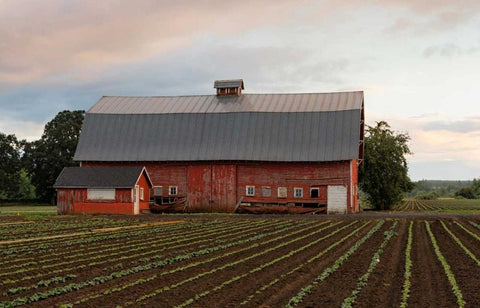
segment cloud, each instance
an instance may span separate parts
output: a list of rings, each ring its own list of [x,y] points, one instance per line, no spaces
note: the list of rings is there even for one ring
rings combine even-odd
[[[467,117],[456,119],[450,119],[443,114],[437,113],[433,114],[409,117],[395,116],[384,116],[373,114],[368,114],[367,119],[370,124],[380,120],[386,120],[394,130],[408,133],[411,138],[410,147],[414,155],[408,158],[411,167],[411,171],[415,176],[416,179],[423,178],[463,179],[471,177],[471,170],[480,170],[480,117]],[[449,161],[450,167],[436,170],[427,166],[439,166]],[[438,170],[443,170],[448,171],[443,178]],[[457,166],[457,171],[455,172],[453,166]],[[469,170],[467,177],[465,170]]]
[[[480,132],[480,119],[476,118],[467,118],[462,120],[452,121],[445,121],[447,120],[439,121],[435,121],[427,122],[423,127],[424,130],[429,131],[445,131],[457,133],[467,133]],[[480,148],[480,143],[479,146]]]
[[[458,27],[467,24],[480,14],[480,2],[475,0],[458,1],[442,0],[433,1],[411,0],[400,1],[392,0],[373,0],[369,3],[376,3],[377,6],[387,9],[393,9],[399,13],[404,13],[400,16],[395,18],[391,26],[386,29],[388,33],[402,33],[400,32],[413,33],[416,35],[423,34],[430,34],[441,31],[443,32],[455,30]]]
[[[239,6],[237,2],[201,0],[193,1],[166,1],[146,0],[142,1],[114,0],[97,1],[89,0],[76,1],[70,0],[33,1],[21,0],[1,1],[0,9],[0,84],[15,85],[40,80],[44,82],[54,82],[56,75],[74,71],[75,75],[68,77],[87,79],[112,65],[133,63],[143,59],[189,46],[196,35],[213,31],[228,40],[229,36],[263,24],[271,23],[287,18],[300,2],[283,0],[257,2],[252,0],[243,1]]]
[[[480,48],[476,47],[462,48],[455,44],[451,43],[445,43],[447,44],[428,46],[423,52],[423,56],[429,58],[436,55],[451,58],[456,56],[469,55],[479,52]]]
[[[2,116],[0,119],[0,132],[7,134],[14,134],[19,139],[26,139],[27,141],[31,141],[39,139],[39,138],[43,132],[44,124],[38,123],[33,121],[23,120],[13,120],[10,118]]]

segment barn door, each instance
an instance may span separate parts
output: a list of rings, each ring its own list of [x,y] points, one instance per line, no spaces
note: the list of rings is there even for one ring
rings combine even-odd
[[[212,212],[233,212],[235,208],[236,202],[236,165],[212,165]]]
[[[59,189],[57,192],[57,214],[68,214],[73,213],[74,190],[70,189]]]
[[[347,212],[347,187],[342,185],[330,185],[327,189],[327,214],[341,213],[343,214]]]

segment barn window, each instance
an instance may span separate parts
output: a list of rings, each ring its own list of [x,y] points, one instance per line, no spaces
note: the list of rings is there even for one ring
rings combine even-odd
[[[154,186],[153,191],[154,196],[162,196],[163,191],[163,187],[161,186]]]
[[[278,187],[278,198],[287,198],[287,188],[285,187]]]
[[[246,196],[255,196],[255,186],[246,186]]]
[[[144,188],[142,187],[140,187],[140,200],[144,200]]]
[[[319,198],[319,188],[317,187],[312,187],[310,190],[310,197],[313,198]]]
[[[169,195],[177,195],[178,191],[178,187],[176,186],[169,186]]]
[[[115,200],[115,189],[87,189],[87,199],[90,200]]]
[[[294,197],[297,198],[302,198],[303,196],[303,188],[294,188]]]
[[[262,196],[265,197],[270,197],[271,195],[271,187],[265,186],[263,186],[262,189]]]

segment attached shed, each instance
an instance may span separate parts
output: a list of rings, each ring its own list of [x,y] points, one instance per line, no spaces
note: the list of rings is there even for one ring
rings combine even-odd
[[[145,166],[151,177],[153,187],[151,201],[157,204],[170,204],[186,199],[184,210],[191,212],[233,212],[240,207],[267,207],[327,209],[330,213],[350,213],[358,211],[358,168],[363,158],[364,122],[364,95],[362,91],[326,93],[243,94],[245,83],[241,79],[215,81],[216,95],[133,97],[105,96],[87,111],[74,158],[82,167],[135,166]]]
[[[152,187],[152,182],[144,166],[122,166],[112,167],[98,166],[96,167],[68,167],[64,168],[58,177],[54,186],[57,191],[57,210],[58,214],[80,213],[139,214],[142,209],[148,209],[149,205],[150,191]]]

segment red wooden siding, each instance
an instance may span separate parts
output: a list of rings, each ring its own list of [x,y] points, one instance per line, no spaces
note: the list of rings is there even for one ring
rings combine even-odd
[[[142,201],[140,198],[140,201],[139,206],[140,210],[145,209],[149,209],[150,188],[147,178],[143,172],[137,183],[138,186],[139,184],[139,188],[143,188],[144,194],[144,198]],[[132,202],[134,201],[133,199]]]
[[[221,163],[217,162],[153,163],[142,162],[134,163],[100,163],[84,162],[83,166],[107,166],[138,165],[145,166],[154,186],[163,186],[163,196],[168,196],[168,186],[178,186],[178,196],[187,196],[188,204],[188,210],[194,212],[233,212],[237,202],[243,197],[243,202],[280,204],[297,203],[314,203],[327,204],[327,185],[345,185],[347,189],[347,212],[358,212],[357,189],[358,182],[357,175],[357,162],[352,160],[352,170],[350,170],[350,161],[319,163],[255,163],[243,162]],[[255,185],[255,197],[246,196],[246,185]],[[278,198],[278,187],[287,187],[287,198]],[[310,198],[310,191],[311,187],[319,187],[319,198]],[[294,198],[294,188],[303,188],[303,198]],[[270,187],[271,197],[262,196],[262,187]]]
[[[132,198],[132,189],[128,188],[119,188],[115,189],[115,200],[87,200],[87,188],[76,188],[72,189],[68,188],[59,188],[57,191],[57,211],[59,214],[82,213],[115,214],[134,214],[134,201]],[[149,195],[150,187],[147,178],[143,172],[136,184],[144,188],[144,201],[140,200],[139,209],[149,209]]]

